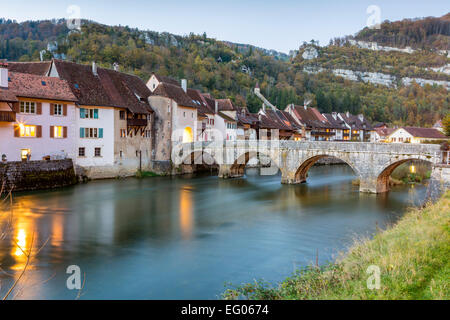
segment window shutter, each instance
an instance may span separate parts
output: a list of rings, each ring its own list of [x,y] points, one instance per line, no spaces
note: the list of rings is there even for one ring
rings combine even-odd
[[[67,116],[67,104],[64,104],[63,107],[63,116]]]
[[[42,103],[40,102],[37,103],[36,114],[41,115],[42,113]]]
[[[98,109],[94,109],[94,119],[98,119]]]
[[[50,103],[50,115],[54,115],[54,104]]]
[[[85,118],[85,108],[80,108],[80,118],[83,119]]]
[[[99,138],[103,138],[103,128],[99,128]]]
[[[20,126],[16,124],[14,126],[14,137],[20,137]]]
[[[67,138],[68,130],[68,129],[65,125],[63,128],[63,138]]]
[[[42,136],[42,126],[38,125],[40,126],[36,126],[36,136],[37,138],[41,138]]]
[[[54,138],[54,126],[50,126],[50,138]]]
[[[85,132],[84,128],[80,128],[80,138],[84,138],[85,136]]]

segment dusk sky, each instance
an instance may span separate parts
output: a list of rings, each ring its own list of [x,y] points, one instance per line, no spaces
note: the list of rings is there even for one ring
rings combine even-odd
[[[39,0],[3,1],[0,16],[18,21],[70,17],[67,11],[69,6],[76,5],[80,8],[81,18],[90,19],[109,25],[124,25],[162,32],[165,31],[185,36],[191,32],[198,34],[206,32],[209,37],[241,43],[246,43],[287,53],[296,48],[304,41],[319,40],[321,45],[328,44],[330,38],[352,34],[365,27],[370,15],[366,11],[369,6],[375,5],[380,8],[381,20],[393,20],[429,16],[441,16],[449,12],[449,2],[444,0],[390,0],[386,1],[362,0],[333,1],[327,0],[305,1],[297,0],[257,1],[253,0],[203,1],[194,0],[186,1],[177,0],[155,1],[131,0],[123,1],[101,0]]]

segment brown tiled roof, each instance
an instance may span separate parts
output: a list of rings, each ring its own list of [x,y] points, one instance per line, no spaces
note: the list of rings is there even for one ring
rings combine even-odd
[[[386,137],[393,133],[396,129],[392,128],[381,128],[379,127],[374,129],[378,134],[381,137]]]
[[[9,71],[13,72],[24,73],[43,76],[47,75],[48,72],[51,66],[51,61],[45,61],[43,62],[8,62],[8,67]]]
[[[196,108],[198,107],[181,87],[177,86],[167,83],[161,82],[151,95],[154,96],[160,96],[172,99],[179,105],[187,107]]]
[[[447,139],[447,137],[438,130],[434,128],[430,128],[410,127],[401,127],[413,136],[419,138],[441,139]]]
[[[329,123],[325,117],[320,117],[317,115],[321,114],[316,110],[312,110],[315,108],[306,107],[302,106],[294,106],[294,112],[297,117],[306,127],[314,129],[328,128],[332,128],[331,124],[329,124]]]
[[[349,128],[345,126],[345,122],[338,117],[336,115],[336,120],[333,116],[333,114],[323,114],[323,115],[327,120],[333,129],[347,129]]]
[[[78,99],[78,103],[82,105],[93,106],[107,106],[125,108],[134,113],[141,113],[145,114],[152,111],[147,99],[150,95],[150,91],[142,80],[136,76],[98,67],[97,70],[97,76],[93,74],[91,65],[83,65],[55,59],[54,63],[60,78],[67,80],[73,92]]]
[[[273,123],[276,128],[277,129],[282,130],[295,131],[301,128],[298,126],[296,122],[286,111],[287,115],[286,116],[284,111],[278,110],[265,110],[264,112],[267,118]]]
[[[212,108],[211,110],[205,99],[198,90],[192,89],[187,89],[187,93],[188,95],[193,101],[197,106],[198,110],[198,112],[205,114],[214,114],[214,112]]]
[[[373,130],[373,127],[371,123],[364,118],[362,122],[359,117],[351,114],[343,113],[342,113],[340,114],[346,123],[351,126],[352,129],[367,130]]]
[[[0,86],[0,101],[3,102],[16,102],[18,101],[17,97],[14,93],[10,88],[1,88]]]
[[[154,74],[156,78],[159,82],[162,82],[170,84],[181,87],[180,82],[175,79],[174,79],[170,77],[158,75],[159,74],[154,73]]]
[[[219,103],[218,108],[219,106],[219,111],[236,111],[237,109],[233,104],[231,100],[229,99],[217,99],[218,103]]]
[[[72,92],[67,82],[61,79],[22,73],[13,72],[9,72],[9,77],[10,79],[8,91],[9,99],[13,99],[12,93],[17,97],[44,99],[73,102],[77,102],[77,99]]]

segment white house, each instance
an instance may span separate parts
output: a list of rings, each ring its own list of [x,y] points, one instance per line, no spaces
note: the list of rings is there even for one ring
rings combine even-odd
[[[437,129],[431,128],[407,127],[403,127],[397,129],[388,136],[386,140],[391,143],[423,143],[427,141],[433,141],[448,140],[448,138],[439,131]]]

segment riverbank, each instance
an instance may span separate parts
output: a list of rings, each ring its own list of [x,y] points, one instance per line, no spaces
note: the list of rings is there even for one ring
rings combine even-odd
[[[450,291],[448,281],[450,274],[450,198],[450,190],[436,204],[430,205],[422,209],[412,209],[393,227],[376,235],[372,240],[357,241],[347,254],[335,263],[320,268],[316,267],[310,267],[298,272],[274,287],[264,282],[257,282],[225,291],[224,299],[235,299],[243,297],[250,299],[277,300],[302,299],[450,299]],[[381,272],[380,279],[380,289],[371,290],[367,289],[367,281],[370,275],[366,273],[369,266],[378,266]]]

